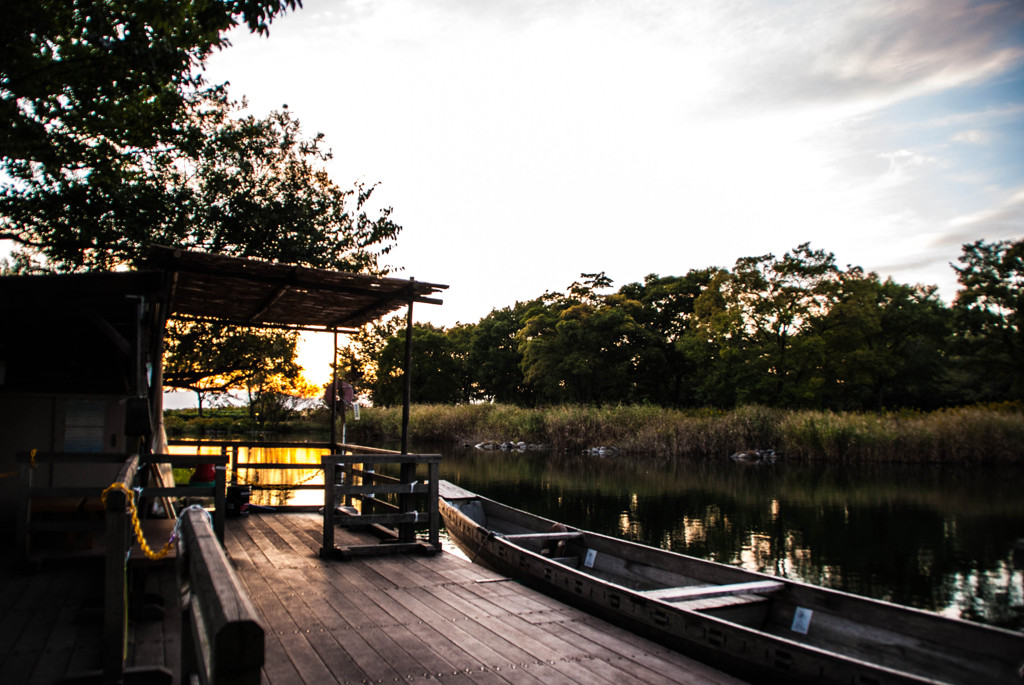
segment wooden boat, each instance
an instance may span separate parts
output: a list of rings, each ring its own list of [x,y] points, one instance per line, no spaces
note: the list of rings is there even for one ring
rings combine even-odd
[[[897,683],[1024,683],[1024,634],[969,622],[737,568],[566,526],[493,501],[441,480],[439,509],[450,537],[473,561],[752,682],[815,683],[882,685]]]

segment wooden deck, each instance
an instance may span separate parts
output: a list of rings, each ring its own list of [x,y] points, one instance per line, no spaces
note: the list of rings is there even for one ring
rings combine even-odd
[[[724,685],[740,681],[447,553],[430,557],[414,555],[383,556],[339,562],[319,559],[323,519],[314,514],[255,514],[227,522],[226,549],[265,621],[266,653],[264,683],[380,683],[434,680],[457,683],[716,683]],[[3,575],[0,593],[0,670],[6,682],[54,683],[64,676],[98,668],[100,626],[84,622],[93,606],[98,616],[102,565],[96,565],[95,574],[56,568],[29,575]],[[172,566],[151,568],[145,590],[162,594],[166,601],[164,621],[134,620],[129,648],[129,666],[165,666],[177,674],[180,624]]]

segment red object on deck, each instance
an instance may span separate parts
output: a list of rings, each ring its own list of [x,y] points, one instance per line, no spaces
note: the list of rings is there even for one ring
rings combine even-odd
[[[195,470],[190,478],[190,483],[210,483],[215,481],[216,476],[214,464],[201,464],[196,466]]]

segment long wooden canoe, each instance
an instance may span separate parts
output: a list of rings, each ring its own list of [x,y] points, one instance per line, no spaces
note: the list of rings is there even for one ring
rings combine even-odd
[[[885,685],[899,683],[1023,683],[1024,634],[964,621],[692,557],[566,526],[494,501],[440,481],[440,511],[450,537],[473,561],[729,672],[756,682]]]

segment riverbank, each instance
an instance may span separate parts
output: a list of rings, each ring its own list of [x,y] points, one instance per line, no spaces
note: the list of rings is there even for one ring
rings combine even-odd
[[[615,447],[619,453],[686,459],[726,456],[745,449],[775,449],[784,459],[844,462],[887,462],[1024,463],[1024,405],[1016,402],[924,412],[908,411],[869,413],[782,410],[755,406],[729,410],[675,410],[646,406],[587,407],[572,405],[532,409],[493,404],[451,405],[414,405],[410,417],[410,439],[417,443],[442,443],[521,442],[548,445],[558,452],[578,452],[598,447]],[[190,410],[168,411],[165,416],[169,436],[247,435],[269,431],[252,423],[242,409],[207,410],[208,417],[200,419]],[[362,408],[359,422],[348,415],[347,436],[350,442],[365,444],[392,443],[400,437],[402,410],[397,408]],[[327,433],[327,413],[324,409],[302,412],[273,427],[273,435]]]

